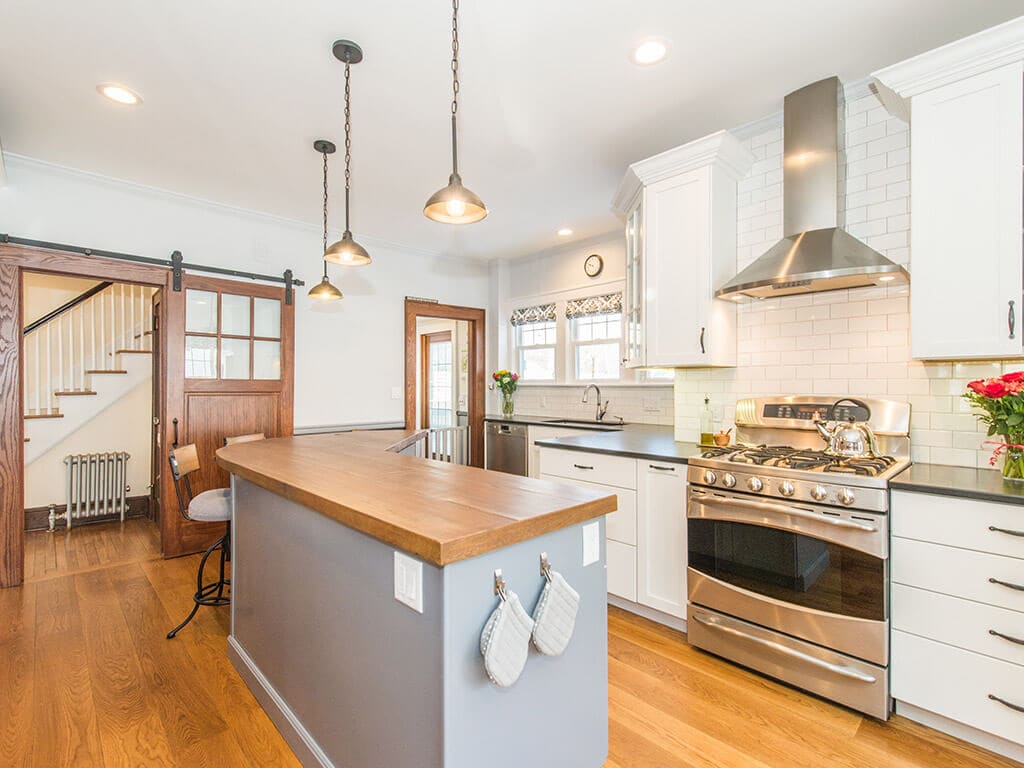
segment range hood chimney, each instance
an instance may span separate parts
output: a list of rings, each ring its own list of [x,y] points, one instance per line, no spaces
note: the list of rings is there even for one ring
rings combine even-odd
[[[784,98],[783,210],[784,238],[718,290],[718,298],[738,298],[742,295],[760,298],[905,282],[909,279],[906,270],[845,231],[839,208],[838,152],[844,129],[843,116],[845,112],[842,86],[837,77],[831,77],[798,89]]]

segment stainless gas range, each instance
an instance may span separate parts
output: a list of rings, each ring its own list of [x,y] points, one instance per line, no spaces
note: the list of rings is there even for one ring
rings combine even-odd
[[[889,524],[889,479],[909,465],[909,404],[863,397],[851,403],[815,395],[741,400],[736,406],[737,447],[711,449],[688,463],[688,631],[691,644],[883,720],[889,716]],[[834,403],[834,419],[864,421],[874,430],[880,458],[839,458],[829,454],[813,423],[816,414],[828,414]]]

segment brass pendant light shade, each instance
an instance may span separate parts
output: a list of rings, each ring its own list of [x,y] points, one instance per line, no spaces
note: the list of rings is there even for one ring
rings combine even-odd
[[[323,244],[326,251],[328,232],[328,155],[336,151],[336,147],[332,142],[322,139],[314,142],[313,146],[316,151],[322,154],[323,158]],[[321,282],[310,289],[307,296],[322,301],[328,301],[339,300],[343,298],[342,292],[331,284],[328,274],[327,259],[323,259],[323,276]]]
[[[372,260],[367,250],[354,240],[350,228],[351,148],[351,111],[350,66],[363,60],[363,50],[354,42],[342,39],[335,42],[331,48],[334,56],[345,64],[345,105],[344,109],[345,123],[345,230],[341,239],[325,248],[324,260],[344,266],[364,266],[370,264]]]
[[[467,224],[479,221],[487,216],[488,211],[481,198],[463,185],[458,170],[457,119],[459,87],[458,60],[458,14],[459,0],[453,0],[452,33],[452,55],[453,97],[451,107],[452,149],[452,171],[448,185],[434,193],[424,205],[424,214],[430,219],[441,223],[454,224]]]

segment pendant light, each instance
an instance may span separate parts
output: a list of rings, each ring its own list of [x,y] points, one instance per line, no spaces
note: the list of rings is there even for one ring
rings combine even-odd
[[[474,193],[463,185],[458,171],[457,156],[457,119],[459,86],[458,63],[458,14],[459,0],[453,0],[452,39],[452,54],[453,98],[451,106],[452,141],[452,171],[448,185],[432,195],[425,204],[424,212],[427,217],[437,222],[453,224],[465,224],[477,222],[486,217],[488,212],[482,200]]]
[[[363,58],[362,49],[354,42],[347,40],[339,40],[334,43],[332,48],[334,56],[345,64],[345,228],[342,238],[326,249],[324,256],[325,260],[346,266],[363,266],[371,263],[371,258],[367,251],[353,239],[349,224],[350,212],[351,145],[350,94],[350,65],[359,63]]]
[[[336,147],[332,142],[320,139],[314,142],[313,146],[316,151],[322,154],[323,158],[323,246],[325,253],[327,248],[328,228],[328,155],[336,152]],[[327,260],[323,258],[323,277],[321,282],[310,289],[308,293],[309,297],[324,301],[329,301],[343,299],[343,294],[339,289],[332,285],[329,279]]]

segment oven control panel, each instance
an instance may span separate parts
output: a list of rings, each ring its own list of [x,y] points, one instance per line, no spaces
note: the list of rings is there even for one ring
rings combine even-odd
[[[858,486],[821,473],[803,473],[793,472],[782,475],[765,472],[765,467],[728,468],[701,466],[691,459],[688,469],[688,480],[691,485],[702,486],[772,498],[782,501],[791,501],[818,504],[871,512],[888,512],[889,495],[886,488]],[[812,474],[812,479],[796,476]]]
[[[791,419],[803,421],[813,421],[816,415],[822,419],[834,419],[838,421],[867,421],[870,417],[870,412],[865,408],[852,403],[842,402],[833,407],[833,403],[765,403],[762,414],[765,419]]]

